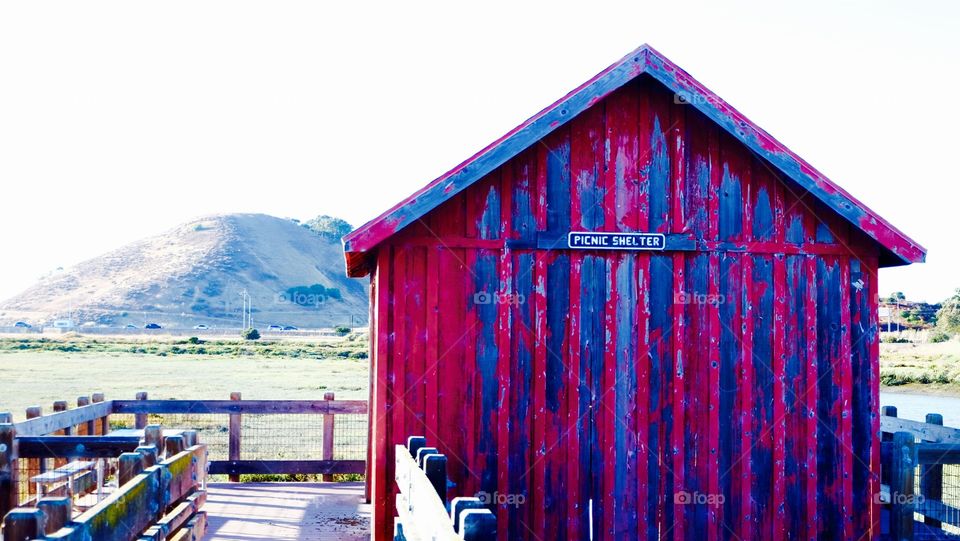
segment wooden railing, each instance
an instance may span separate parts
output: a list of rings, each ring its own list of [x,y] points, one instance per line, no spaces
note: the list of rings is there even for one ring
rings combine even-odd
[[[235,482],[241,474],[314,474],[328,476],[334,474],[366,474],[366,460],[336,460],[334,435],[337,415],[366,415],[367,401],[336,401],[332,393],[327,393],[324,400],[241,400],[240,393],[233,393],[230,400],[149,400],[146,392],[140,392],[135,400],[104,400],[102,394],[95,394],[92,401],[81,397],[75,409],[67,409],[66,402],[55,402],[53,414],[41,415],[38,407],[30,408],[26,419],[15,424],[10,413],[0,413],[0,517],[18,506],[35,504],[35,490],[20,477],[22,472],[42,473],[52,458],[54,467],[62,467],[69,459],[115,457],[138,447],[138,438],[130,438],[123,430],[110,432],[111,415],[131,417],[132,428],[144,430],[151,415],[189,415],[192,420],[198,416],[215,415],[228,417],[229,450],[226,457],[209,461],[209,473],[226,475]],[[274,460],[243,460],[243,415],[321,415],[322,439],[317,438],[320,459],[298,459],[294,453],[290,459]],[[81,477],[85,482],[74,492],[79,494],[93,490],[96,486],[94,473],[88,473]],[[274,437],[278,445],[291,436],[279,429]]]
[[[944,524],[960,529],[960,508],[950,504],[960,500],[960,485],[944,485],[944,465],[960,465],[960,429],[943,426],[943,417],[938,414],[928,414],[925,422],[897,418],[896,407],[886,406],[882,409],[881,424],[881,490],[880,501],[888,506],[888,530],[892,538],[902,540],[915,539],[916,530],[922,529],[926,537],[936,536]],[[923,515],[924,519],[922,523],[915,522],[914,513]]]
[[[5,515],[3,531],[3,541],[54,540],[81,541],[93,540],[108,541],[133,541],[192,540],[202,538],[206,528],[206,515],[201,509],[206,499],[205,487],[207,447],[196,442],[196,433],[191,431],[175,431],[164,437],[159,426],[150,426],[144,432],[144,440],[131,452],[119,454],[118,489],[77,517],[73,517],[73,503],[71,497],[39,497],[34,507],[17,507]],[[72,456],[79,454],[89,457],[99,457],[129,446],[129,442],[102,441],[104,437],[86,436],[94,449],[80,448],[67,449],[60,441],[43,452],[43,457],[60,458],[68,452]],[[157,456],[165,457],[159,464]]]
[[[396,500],[397,516],[395,520],[394,537],[395,541],[431,540],[436,541],[492,541],[496,539],[496,518],[478,497],[458,497],[448,502],[447,486],[446,457],[435,448],[427,446],[425,437],[411,436],[405,445],[395,445],[395,478],[399,491]]]

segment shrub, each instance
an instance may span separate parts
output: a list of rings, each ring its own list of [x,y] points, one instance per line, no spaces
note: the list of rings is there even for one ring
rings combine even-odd
[[[950,336],[946,333],[941,331],[935,331],[930,334],[929,341],[932,343],[939,343],[946,342],[950,340]]]
[[[887,336],[882,339],[882,342],[887,343],[909,343],[910,341],[904,337],[894,336]]]
[[[198,337],[194,336],[189,338],[187,342],[191,344],[200,344],[203,342]]]
[[[249,328],[242,332],[241,337],[247,340],[256,340],[260,339],[260,334],[257,329],[253,328]]]
[[[335,333],[339,336],[345,336],[350,333],[351,329],[349,327],[345,326],[338,326],[333,329]]]

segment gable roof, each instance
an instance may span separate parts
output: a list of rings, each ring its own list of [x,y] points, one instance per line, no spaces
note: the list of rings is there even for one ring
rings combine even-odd
[[[363,276],[366,272],[367,255],[381,242],[460,192],[617,89],[643,74],[648,74],[688,102],[746,146],[878,243],[884,250],[880,266],[893,266],[925,261],[925,249],[830,180],[650,46],[643,45],[446,173],[371,221],[358,228],[343,238],[347,272],[350,276]]]

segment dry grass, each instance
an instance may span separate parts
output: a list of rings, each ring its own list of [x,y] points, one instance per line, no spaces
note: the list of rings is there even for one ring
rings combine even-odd
[[[906,343],[902,344],[888,343],[881,343],[881,383],[890,390],[894,388],[921,388],[926,392],[939,392],[953,394],[960,394],[960,341],[953,340],[942,343]]]

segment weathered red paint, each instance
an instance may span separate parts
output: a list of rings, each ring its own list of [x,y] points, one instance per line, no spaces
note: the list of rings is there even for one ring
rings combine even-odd
[[[372,368],[372,484],[376,540],[390,539],[394,494],[391,449],[409,435],[422,434],[447,455],[453,495],[523,494],[523,507],[495,506],[502,539],[758,539],[877,538],[877,506],[863,497],[876,492],[878,480],[868,467],[878,465],[876,271],[894,255],[921,249],[870,215],[871,232],[837,213],[821,196],[839,193],[829,181],[816,197],[773,160],[793,156],[747,125],[739,138],[706,113],[673,100],[673,89],[636,61],[637,77],[611,90],[531,146],[522,148],[475,181],[448,191],[449,197],[406,223],[404,209],[350,237],[373,245],[351,244],[373,277]],[[661,231],[684,247],[660,253],[582,251],[547,247],[540,242],[573,231]],[[653,66],[685,89],[699,89],[683,72],[657,60]],[[751,137],[777,152],[769,159],[745,141]],[[710,499],[711,503],[688,503],[683,497]]]

